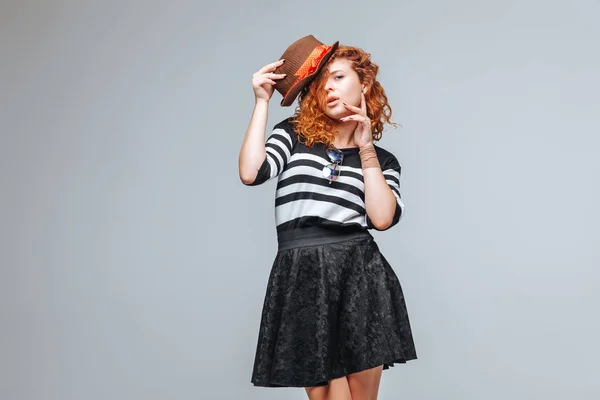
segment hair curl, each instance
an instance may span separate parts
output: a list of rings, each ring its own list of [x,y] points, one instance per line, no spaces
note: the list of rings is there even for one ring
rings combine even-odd
[[[335,59],[346,59],[351,62],[352,68],[356,71],[361,82],[368,85],[369,89],[365,95],[367,115],[371,121],[371,128],[374,141],[379,141],[382,136],[384,122],[396,127],[397,124],[391,121],[392,111],[382,85],[375,79],[380,67],[370,60],[371,55],[360,48],[340,45],[315,78],[299,95],[298,105],[291,121],[300,137],[304,138],[304,143],[311,148],[316,143],[322,143],[331,146],[337,133],[333,120],[324,113],[327,101],[327,93],[324,89],[327,79],[326,69]]]

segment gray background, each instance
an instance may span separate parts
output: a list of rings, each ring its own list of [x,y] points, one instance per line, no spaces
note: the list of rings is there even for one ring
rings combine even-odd
[[[400,224],[385,233],[373,233],[403,284],[420,359],[383,372],[380,399],[599,399],[599,233],[600,57],[598,50],[600,4],[596,1],[443,1],[247,2],[54,2],[12,0],[0,6],[0,172],[0,399],[303,399],[305,390],[253,388],[250,379],[263,297],[276,246],[273,209],[275,182],[252,188],[240,184],[236,159],[254,105],[250,76],[264,64],[277,60],[287,45],[306,34],[364,48],[381,67],[380,79],[388,94],[399,129],[390,129],[379,144],[397,155],[403,167],[401,184],[406,213]],[[267,129],[294,112],[278,106],[281,96],[275,93]]]

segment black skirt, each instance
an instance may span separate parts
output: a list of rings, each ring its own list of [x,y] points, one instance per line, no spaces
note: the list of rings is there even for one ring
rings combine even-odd
[[[310,227],[281,232],[278,236],[279,248],[270,273],[265,296],[251,381],[255,386],[270,387],[302,387],[327,385],[329,380],[382,365],[384,369],[417,358],[408,315],[401,285],[393,269],[381,253],[369,231],[342,232],[318,227]]]

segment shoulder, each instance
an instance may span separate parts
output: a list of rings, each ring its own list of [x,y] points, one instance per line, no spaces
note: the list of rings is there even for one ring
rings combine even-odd
[[[273,130],[277,130],[279,133],[283,133],[287,134],[292,142],[293,143],[297,142],[297,133],[294,128],[294,126],[291,121],[292,121],[292,117],[288,117],[274,125]]]
[[[296,134],[293,123],[292,122],[292,117],[289,117],[281,121],[276,124],[275,125],[273,129],[281,129],[285,131],[289,134],[292,135],[296,135]]]
[[[400,164],[396,156],[391,152],[377,145],[375,145],[376,152],[381,166],[383,170],[390,169],[395,169],[400,170]]]

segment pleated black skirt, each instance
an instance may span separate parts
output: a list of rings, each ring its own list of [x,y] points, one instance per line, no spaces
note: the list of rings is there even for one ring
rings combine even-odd
[[[381,253],[371,234],[367,231],[344,232],[318,227],[310,227],[281,232],[278,236],[279,247],[269,277],[262,312],[251,382],[256,386],[269,387],[302,387],[327,385],[329,380],[382,365],[385,370],[397,363],[402,363],[417,358],[403,292],[395,272]]]

